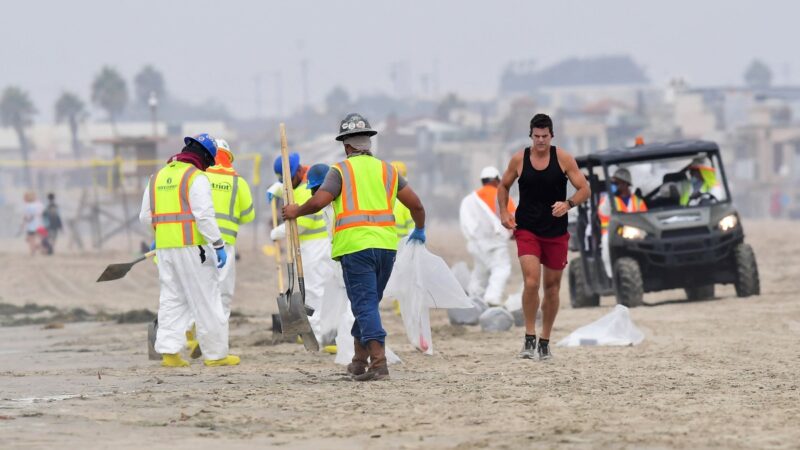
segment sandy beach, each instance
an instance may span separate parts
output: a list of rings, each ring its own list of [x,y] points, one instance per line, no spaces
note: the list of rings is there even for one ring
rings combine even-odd
[[[494,334],[482,333],[478,327],[451,327],[445,311],[432,311],[434,356],[421,355],[406,340],[401,319],[386,308],[383,314],[391,346],[404,363],[392,366],[390,382],[353,383],[331,355],[308,353],[295,343],[272,345],[270,313],[276,312],[275,262],[247,243],[242,246],[231,331],[231,351],[242,356],[240,367],[207,369],[198,359],[185,369],[166,369],[147,359],[145,323],[118,324],[113,315],[141,308],[156,312],[158,292],[156,267],[148,261],[136,266],[124,280],[98,284],[93,282],[107,264],[132,259],[128,252],[68,253],[28,259],[21,247],[11,246],[0,252],[0,302],[6,307],[6,323],[33,317],[40,323],[0,327],[0,448],[245,448],[273,446],[283,448],[727,448],[800,448],[800,236],[797,223],[744,221],[747,241],[753,245],[759,262],[762,296],[739,300],[732,286],[718,286],[713,301],[687,302],[682,290],[645,295],[647,305],[631,310],[631,317],[647,336],[640,346],[619,348],[591,347],[553,348],[555,359],[545,362],[516,359],[524,335],[521,328]],[[553,335],[555,341],[612,310],[614,298],[603,298],[601,308],[571,310],[565,276],[560,312]],[[429,248],[451,263],[468,259],[459,232],[440,226],[429,233]],[[55,312],[74,311],[78,307],[89,321],[59,320]],[[12,310],[29,303],[53,307],[51,312],[23,313]],[[506,293],[518,290],[520,278],[517,264]]]

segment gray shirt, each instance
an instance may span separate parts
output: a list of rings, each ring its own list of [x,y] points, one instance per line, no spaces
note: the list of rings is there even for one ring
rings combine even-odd
[[[319,189],[329,193],[336,199],[341,193],[342,187],[342,178],[340,172],[334,169],[328,170],[328,172],[322,184]],[[404,177],[398,174],[398,192],[408,185]]]

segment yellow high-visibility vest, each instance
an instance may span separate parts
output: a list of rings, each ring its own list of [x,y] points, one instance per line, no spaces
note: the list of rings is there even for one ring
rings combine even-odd
[[[297,223],[299,230],[299,238],[300,242],[318,239],[328,239],[327,228],[322,210],[314,214],[303,216],[297,218]],[[295,203],[301,205],[309,200],[313,196],[305,181],[293,189]]]
[[[246,180],[237,174],[234,169],[218,165],[207,169],[206,174],[210,182],[215,215],[223,240],[230,245],[235,245],[240,225],[252,221],[255,217],[254,205],[249,185]]]
[[[398,240],[393,211],[397,193],[398,181],[398,173],[391,165],[369,155],[357,155],[332,166],[342,176],[342,189],[340,194],[333,202],[335,217],[334,231],[332,247],[332,258],[338,260],[342,256],[370,248],[396,250]]]
[[[175,248],[206,244],[205,240],[199,232],[189,202],[189,189],[197,176],[206,176],[191,164],[178,161],[172,161],[150,178],[149,189],[151,219],[155,232],[156,249]]]

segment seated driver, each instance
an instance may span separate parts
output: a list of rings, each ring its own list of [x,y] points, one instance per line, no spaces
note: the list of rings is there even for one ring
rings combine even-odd
[[[689,179],[681,183],[680,190],[681,192],[680,205],[685,206],[690,206],[698,203],[699,199],[705,194],[710,194],[716,200],[722,200],[724,196],[724,192],[716,176],[716,172],[714,168],[705,157],[698,157],[693,159],[688,168]]]
[[[629,170],[624,168],[619,168],[614,173],[611,179],[611,190],[614,195],[615,209],[617,213],[623,213],[644,212],[648,210],[645,202],[632,192],[632,177]],[[598,216],[600,220],[601,228],[601,254],[606,273],[610,278],[612,274],[608,241],[608,229],[610,218],[611,210],[607,194],[602,194],[598,206]]]

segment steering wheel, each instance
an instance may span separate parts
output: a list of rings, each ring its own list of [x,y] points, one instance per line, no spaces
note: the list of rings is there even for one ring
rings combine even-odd
[[[701,193],[693,195],[690,199],[688,206],[702,206],[714,204],[720,201],[712,194],[707,192],[705,193]]]

